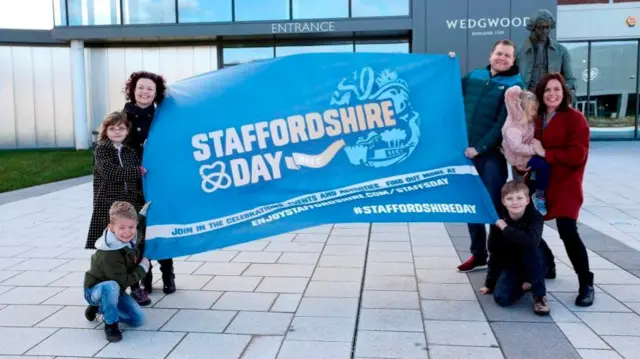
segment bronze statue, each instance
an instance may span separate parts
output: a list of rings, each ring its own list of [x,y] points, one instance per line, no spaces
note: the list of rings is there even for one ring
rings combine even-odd
[[[556,27],[556,22],[551,12],[545,9],[539,9],[535,15],[528,20],[526,26],[530,33],[524,44],[520,49],[517,56],[517,62],[523,82],[528,89],[533,91],[539,80],[546,74],[550,72],[558,72],[563,75],[569,87],[572,91],[573,99],[575,102],[576,80],[573,74],[571,66],[571,59],[568,51],[565,47],[549,37],[550,31]]]

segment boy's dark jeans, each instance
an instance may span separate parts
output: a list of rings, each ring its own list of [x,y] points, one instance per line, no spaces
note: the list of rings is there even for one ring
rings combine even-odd
[[[544,255],[539,247],[535,249],[523,249],[522,256],[522,266],[508,268],[502,271],[496,284],[493,295],[494,299],[498,305],[505,307],[512,305],[525,294],[522,288],[522,282],[528,282],[532,285],[531,289],[532,295],[541,297],[546,295],[546,288],[544,279],[546,268]]]
[[[498,150],[493,150],[479,155],[472,160],[481,179],[491,198],[497,211],[501,206],[501,193],[502,187],[506,182],[508,175],[507,163],[505,157]],[[482,261],[486,261],[488,255],[486,242],[487,238],[486,228],[484,224],[468,224],[469,233],[471,238],[471,243],[470,250],[477,260]],[[489,231],[500,230],[492,224]]]
[[[544,158],[538,156],[534,156],[528,161],[528,166],[531,170],[535,172],[535,189],[545,191],[549,185],[550,177],[550,167]]]

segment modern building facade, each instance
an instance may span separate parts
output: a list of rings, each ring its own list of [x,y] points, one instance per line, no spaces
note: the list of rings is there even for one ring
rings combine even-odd
[[[21,0],[26,15],[17,10],[9,17],[0,19],[0,51],[0,109],[0,149],[68,147],[85,148],[91,144],[91,135],[106,114],[124,106],[123,84],[131,71],[146,70],[161,73],[170,83],[202,73],[255,60],[312,52],[351,52],[458,53],[463,74],[473,68],[486,65],[492,44],[498,39],[509,38],[521,45],[528,35],[524,22],[538,9],[547,8],[557,17],[559,27],[551,34],[570,49],[574,72],[579,79],[578,105],[592,124],[592,138],[638,139],[638,58],[640,31],[635,16],[640,16],[640,2],[619,4],[604,0],[565,5],[566,0],[430,0],[52,0]],[[21,22],[6,23],[19,16],[34,18],[34,9],[50,14],[48,24],[25,25]]]

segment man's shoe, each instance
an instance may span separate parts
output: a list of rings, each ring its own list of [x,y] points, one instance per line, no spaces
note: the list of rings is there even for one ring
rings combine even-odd
[[[96,318],[99,311],[99,306],[88,305],[85,311],[85,318],[89,321],[94,321]]]
[[[538,315],[548,315],[550,312],[550,306],[545,296],[540,297],[538,296],[534,296],[534,300],[533,309],[534,313]]]
[[[552,265],[547,266],[547,271],[545,277],[547,279],[555,279],[557,274],[556,273],[556,265],[554,264],[550,264]]]
[[[122,333],[119,329],[118,324],[118,322],[117,322],[110,324],[106,324],[105,322],[105,329],[104,327],[106,338],[109,342],[119,342],[122,338]]]
[[[176,290],[174,275],[170,275],[172,276],[163,276],[163,292],[166,294],[171,294],[175,292]]]
[[[483,269],[487,267],[487,263],[486,259],[484,260],[478,260],[473,254],[469,259],[457,267],[458,271],[463,272],[468,272],[473,271],[479,269]]]
[[[131,297],[141,306],[146,306],[152,303],[150,298],[144,289],[140,288],[137,288],[131,291]]]
[[[595,294],[595,292],[593,286],[584,286],[579,289],[579,293],[575,301],[575,305],[581,307],[588,307],[592,305],[594,300]]]
[[[147,294],[151,294],[153,289],[152,287],[153,283],[153,275],[151,270],[149,270],[143,279],[143,283],[144,289]]]

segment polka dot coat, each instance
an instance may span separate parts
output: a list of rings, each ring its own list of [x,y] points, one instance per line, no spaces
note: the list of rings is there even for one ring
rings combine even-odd
[[[114,201],[126,201],[134,205],[137,212],[141,209],[144,201],[139,185],[141,176],[140,167],[140,160],[137,154],[131,147],[126,145],[116,148],[112,142],[108,141],[97,146],[94,153],[95,161],[93,175],[93,210],[85,249],[95,249],[95,243],[102,234],[109,222],[109,210]]]

